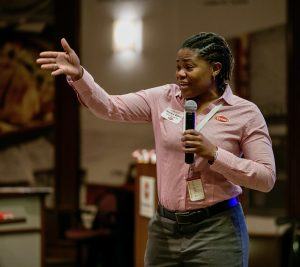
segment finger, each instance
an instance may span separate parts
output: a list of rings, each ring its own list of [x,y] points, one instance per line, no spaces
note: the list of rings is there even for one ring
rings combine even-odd
[[[35,61],[39,64],[43,64],[56,63],[56,60],[53,58],[39,58]]]
[[[62,69],[58,69],[52,72],[51,73],[52,76],[56,76],[59,75],[64,74],[64,70]]]
[[[202,141],[202,137],[201,137],[197,135],[197,136],[195,135],[188,134],[184,135],[181,139],[183,141],[200,141],[198,142]]]
[[[188,129],[190,130],[185,130],[183,134],[188,134],[199,135],[199,131],[198,133],[197,131],[193,129]]]
[[[56,70],[59,68],[57,64],[42,64],[41,67],[42,69],[55,71]]]
[[[51,51],[44,51],[39,54],[40,56],[40,57],[55,58],[60,54],[58,53],[62,53],[63,52]]]
[[[72,52],[72,49],[69,45],[65,38],[62,38],[61,40],[61,44],[65,52],[69,53]]]
[[[183,132],[188,133],[192,133],[197,134],[198,132],[194,129],[190,129],[186,130]]]
[[[194,141],[185,141],[184,144],[186,147],[198,147],[202,144],[201,143]]]
[[[203,146],[197,142],[189,141],[190,142],[185,142],[184,145],[185,148],[188,149],[190,148],[198,150],[202,150],[203,148]]]
[[[186,153],[196,153],[197,152],[197,148],[185,148],[184,151]]]

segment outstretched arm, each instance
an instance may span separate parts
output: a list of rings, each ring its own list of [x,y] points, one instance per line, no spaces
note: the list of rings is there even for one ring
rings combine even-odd
[[[151,121],[151,110],[149,104],[148,96],[145,91],[117,96],[110,95],[94,81],[93,77],[80,65],[80,59],[64,38],[61,39],[61,44],[64,51],[47,51],[41,52],[39,57],[36,62],[41,65],[41,69],[49,70],[53,76],[55,76],[63,74],[69,77],[68,82],[75,90],[78,96],[80,102],[90,109],[95,114],[99,117],[109,120],[121,121],[144,122]]]

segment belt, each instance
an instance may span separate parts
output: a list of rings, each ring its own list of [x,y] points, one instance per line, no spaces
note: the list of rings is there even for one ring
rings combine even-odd
[[[177,222],[179,224],[188,224],[197,223],[205,219],[222,212],[235,206],[239,203],[238,199],[235,197],[230,199],[220,202],[208,207],[199,209],[198,210],[194,210],[183,212],[172,211],[165,208],[161,205],[159,204],[157,209],[160,216],[170,219]]]

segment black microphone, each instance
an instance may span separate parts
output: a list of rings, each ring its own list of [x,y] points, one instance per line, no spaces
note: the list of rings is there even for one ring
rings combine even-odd
[[[185,109],[185,130],[191,129],[195,129],[195,120],[196,116],[197,104],[195,101],[191,100],[187,100],[184,107]],[[194,163],[194,153],[185,153],[185,163],[190,164]]]

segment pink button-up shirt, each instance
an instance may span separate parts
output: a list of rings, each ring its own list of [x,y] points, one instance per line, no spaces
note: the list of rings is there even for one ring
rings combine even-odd
[[[212,143],[218,146],[218,153],[215,162],[211,165],[203,157],[195,156],[194,171],[201,177],[205,196],[205,200],[197,201],[191,201],[187,192],[187,185],[186,181],[190,165],[184,163],[184,153],[181,147],[181,140],[183,129],[183,119],[177,124],[162,117],[161,113],[168,108],[184,113],[184,101],[179,88],[175,83],[123,95],[110,95],[99,86],[85,69],[83,77],[75,82],[69,81],[77,93],[82,104],[89,108],[95,115],[103,119],[124,122],[147,122],[152,123],[155,137],[155,146],[157,158],[157,177],[158,197],[161,204],[168,209],[183,211],[206,207],[238,195],[242,192],[241,186],[266,192],[271,190],[275,182],[275,165],[271,142],[265,120],[256,105],[233,94],[228,85],[223,95],[208,106],[202,113],[197,115],[196,123],[202,120],[208,112],[218,104],[223,103],[221,109],[212,117],[201,131]]]

